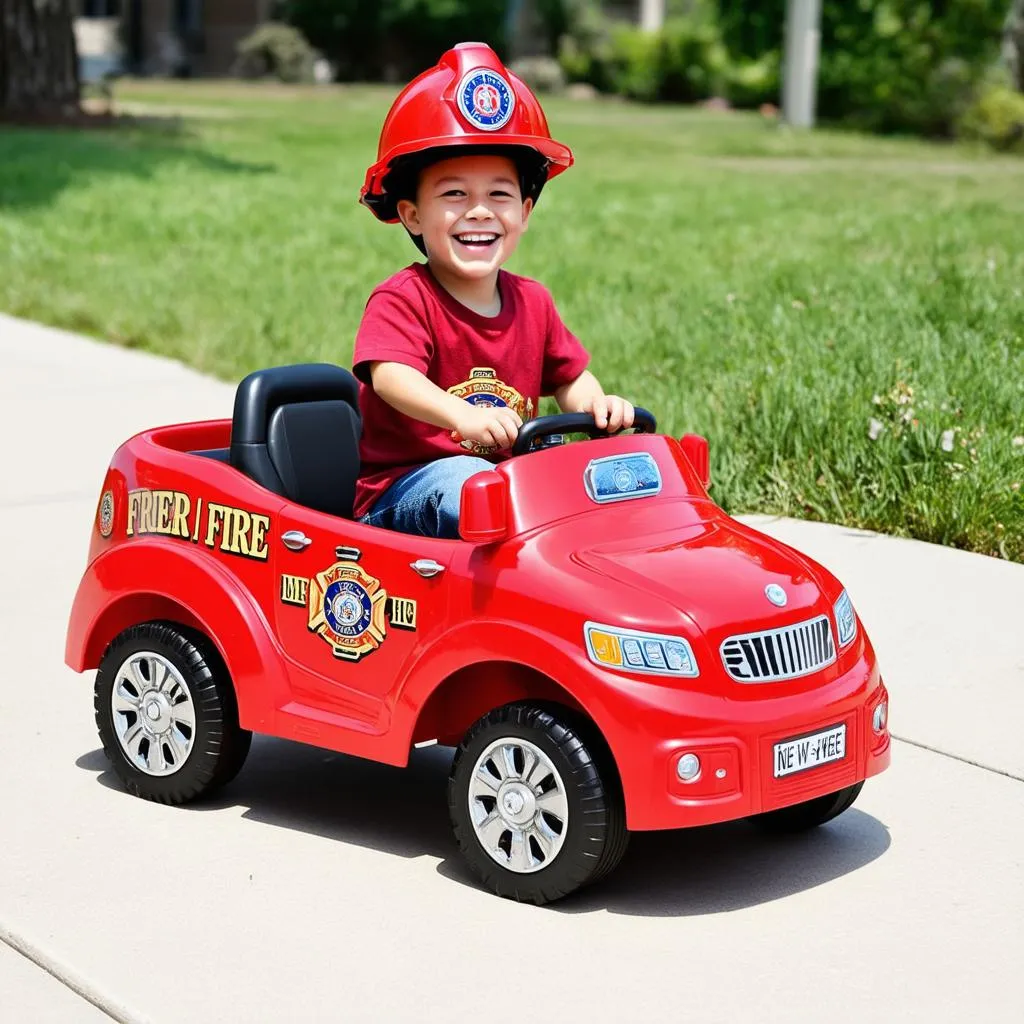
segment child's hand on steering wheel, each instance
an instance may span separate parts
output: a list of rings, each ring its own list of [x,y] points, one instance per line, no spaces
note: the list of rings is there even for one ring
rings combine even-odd
[[[597,395],[580,411],[589,412],[594,416],[596,426],[611,433],[632,427],[634,420],[634,407],[630,402],[616,395]]]
[[[481,407],[466,403],[466,409],[460,413],[460,417],[451,435],[454,441],[468,440],[484,446],[504,449],[512,446],[522,425],[522,419],[513,409],[505,407]]]

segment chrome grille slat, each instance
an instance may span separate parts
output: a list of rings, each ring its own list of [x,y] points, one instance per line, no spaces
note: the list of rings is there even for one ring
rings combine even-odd
[[[816,672],[835,661],[836,651],[830,619],[826,614],[780,628],[730,636],[721,645],[720,651],[724,666],[730,677],[739,682],[748,683],[770,682],[796,678]]]

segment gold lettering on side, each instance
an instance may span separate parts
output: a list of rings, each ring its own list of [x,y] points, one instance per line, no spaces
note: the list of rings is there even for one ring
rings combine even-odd
[[[281,574],[281,583],[280,599],[284,603],[306,607],[308,592],[308,579],[301,577],[285,574]]]
[[[141,505],[139,533],[151,533],[155,532],[155,525],[152,521],[153,497],[153,492],[148,490],[144,490],[141,495]]]
[[[181,492],[173,492],[174,506],[173,520],[170,532],[172,536],[188,539],[189,535],[188,518],[191,503],[188,495]]]
[[[168,536],[171,532],[171,515],[173,504],[173,491],[159,491],[154,493],[156,509],[156,532]]]
[[[270,516],[212,502],[206,504],[204,532],[204,503],[201,497],[193,501],[187,493],[170,490],[152,490],[141,488],[129,492],[126,535],[155,534],[176,537],[198,543],[201,536],[208,548],[218,547],[228,553],[264,561],[270,556],[267,538],[271,523]]]
[[[208,511],[207,516],[207,529],[205,537],[205,545],[211,548],[215,546],[217,536],[221,532],[227,510],[225,506],[212,502],[207,502]]]
[[[141,493],[138,489],[129,492],[128,497],[128,512],[126,528],[126,535],[130,536],[134,535],[139,509],[139,505]]]
[[[266,536],[270,526],[270,516],[252,513],[252,534],[250,542],[251,557],[261,560],[266,560],[269,554],[269,550],[266,540]]]
[[[251,523],[251,518],[247,511],[232,507],[228,512],[228,527],[222,539],[221,549],[234,554],[249,556],[248,533]]]
[[[202,514],[203,500],[200,496],[196,502],[196,512],[194,520],[194,525],[191,540],[194,543],[198,543]]]
[[[389,601],[388,614],[389,622],[398,629],[416,630],[417,604],[415,600],[397,597],[390,597]]]

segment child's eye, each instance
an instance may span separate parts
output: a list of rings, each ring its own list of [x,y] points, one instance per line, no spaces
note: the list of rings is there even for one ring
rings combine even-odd
[[[511,193],[503,190],[495,190],[491,192],[492,197],[507,198],[511,199],[512,197]]]
[[[458,189],[450,189],[443,193],[441,197],[448,198],[460,198],[465,196],[465,192]]]

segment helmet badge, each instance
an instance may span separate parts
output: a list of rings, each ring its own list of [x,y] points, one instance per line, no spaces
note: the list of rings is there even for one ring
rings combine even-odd
[[[765,595],[770,602],[778,607],[782,607],[787,604],[788,598],[784,589],[780,585],[772,583],[765,587]]]
[[[470,71],[464,76],[458,87],[457,96],[458,107],[465,119],[473,126],[489,132],[502,128],[511,118],[515,105],[515,93],[502,75],[488,69],[478,68]]]

